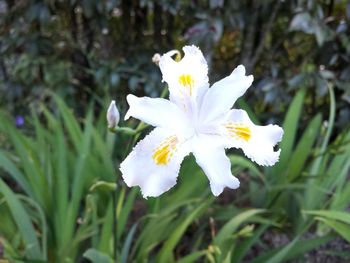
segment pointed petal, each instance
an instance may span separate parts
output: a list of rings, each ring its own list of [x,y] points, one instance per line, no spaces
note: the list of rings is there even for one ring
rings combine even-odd
[[[176,180],[178,175],[181,163],[184,157],[189,154],[189,149],[181,140],[178,136],[162,128],[156,128],[135,146],[133,150],[121,164],[120,167],[124,181],[129,187],[136,186],[140,186],[142,193],[145,198],[149,196],[154,197],[158,196],[167,191],[176,184]]]
[[[240,65],[227,77],[215,83],[206,93],[204,97],[200,112],[200,118],[202,122],[209,122],[213,121],[217,118],[226,114],[228,110],[232,107],[236,100],[243,95],[253,82],[253,75],[245,76],[245,69],[243,65]]]
[[[182,60],[178,62],[173,60],[169,53],[164,54],[161,58],[159,64],[163,76],[163,80],[168,83],[170,95],[170,100],[180,106],[186,105],[186,100],[183,98],[189,96],[199,100],[201,99],[204,93],[209,88],[208,79],[208,68],[207,63],[201,51],[195,46],[186,46],[183,48],[184,56]]]
[[[240,184],[238,179],[232,175],[231,170],[231,164],[229,159],[226,155],[223,145],[217,139],[207,135],[200,135],[193,141],[193,151],[196,161],[203,170],[209,180],[212,193],[216,196],[221,194],[225,187],[230,187],[228,188],[234,189],[238,188]]]
[[[240,148],[244,151],[245,155],[260,165],[269,166],[273,165],[279,160],[280,150],[274,152],[274,146],[281,141],[283,134],[283,129],[276,125],[259,126],[254,124],[249,118],[248,114],[243,110],[232,109],[228,114],[224,126],[224,133],[227,139],[227,146],[230,147]]]
[[[177,130],[185,128],[188,124],[188,120],[182,111],[173,103],[167,100],[159,98],[139,97],[130,94],[127,96],[127,100],[130,107],[128,111],[125,116],[126,121],[131,116],[147,123],[153,126],[169,128],[175,129]]]

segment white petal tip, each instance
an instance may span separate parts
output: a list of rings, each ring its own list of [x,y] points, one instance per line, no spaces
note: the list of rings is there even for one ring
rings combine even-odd
[[[280,142],[282,142],[281,141],[283,137],[284,131],[281,127],[277,125],[270,124],[265,127],[267,127],[269,131],[268,136],[270,141],[273,146]]]
[[[241,75],[245,75],[246,73],[246,71],[244,65],[241,65],[237,66],[234,70],[234,72],[239,73]]]
[[[218,196],[223,192],[223,188],[221,191],[214,191],[212,188],[211,192],[212,190],[213,195],[217,197]]]
[[[234,179],[230,185],[229,187],[232,189],[236,189],[240,187],[240,182],[235,176]]]
[[[124,119],[125,121],[129,119],[131,116],[132,115],[128,112],[131,110],[129,110],[124,117]]]
[[[132,109],[134,108],[136,103],[139,98],[136,96],[132,94],[128,94],[126,97],[126,99],[129,105],[129,109],[126,114],[124,118],[124,120],[128,120],[133,114],[133,113]]]
[[[135,101],[135,98],[138,98],[136,96],[132,94],[128,94],[126,97],[126,99],[129,105]]]
[[[212,185],[211,183],[211,190],[214,196],[219,196],[223,191],[225,187],[227,187],[234,190],[235,189],[239,188],[240,184],[239,180],[235,177],[233,177],[228,183],[227,181],[227,185]]]
[[[157,197],[160,195],[153,195],[142,192],[142,190],[141,188],[141,193],[143,198],[147,200],[149,197]]]
[[[280,156],[281,149],[277,150],[279,151],[272,152],[274,153],[270,155],[272,156],[269,156],[269,159],[264,160],[264,162],[259,165],[266,166],[272,166],[276,164],[279,160],[279,156]]]
[[[188,52],[189,53],[195,53],[199,51],[200,52],[201,52],[199,48],[197,46],[193,45],[186,45],[188,46],[184,46],[183,49],[184,53]]]
[[[250,83],[251,84],[254,80],[254,79],[253,75],[249,75],[248,77],[247,75],[248,80]]]
[[[281,142],[284,134],[284,130],[280,127],[276,125],[278,128],[279,132],[277,140],[277,142]]]

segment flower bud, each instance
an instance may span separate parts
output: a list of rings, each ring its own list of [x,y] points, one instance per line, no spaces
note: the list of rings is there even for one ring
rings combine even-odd
[[[159,53],[155,53],[153,57],[152,58],[152,62],[156,64],[158,66],[160,61],[161,55]]]
[[[117,127],[118,124],[120,119],[120,115],[115,103],[115,100],[112,100],[110,105],[107,111],[107,115],[106,116],[107,118],[108,128],[112,129],[113,128]]]

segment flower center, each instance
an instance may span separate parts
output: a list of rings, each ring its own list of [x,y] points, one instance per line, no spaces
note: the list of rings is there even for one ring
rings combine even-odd
[[[194,81],[191,75],[189,74],[183,74],[179,76],[178,80],[181,85],[187,88],[189,88],[189,92],[191,96],[192,94],[192,90],[194,85]]]
[[[152,157],[154,161],[157,165],[167,165],[176,150],[176,147],[178,143],[179,142],[177,137],[175,136],[171,136],[167,138],[154,150]]]
[[[225,125],[225,127],[229,133],[231,137],[233,137],[237,139],[242,139],[248,142],[251,137],[251,131],[249,127],[245,125],[241,124],[240,124],[229,123]]]

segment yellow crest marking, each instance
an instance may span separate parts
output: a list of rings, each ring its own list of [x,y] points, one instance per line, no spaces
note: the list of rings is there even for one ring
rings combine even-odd
[[[167,165],[176,150],[176,147],[178,143],[178,139],[176,136],[172,136],[164,140],[154,151],[152,157],[154,161],[157,165]]]
[[[244,140],[248,142],[251,137],[251,131],[249,127],[245,125],[241,124],[227,123],[225,126],[231,137],[239,138]]]
[[[183,74],[179,76],[178,80],[181,85],[185,87],[189,88],[190,95],[192,95],[193,85],[194,87],[194,81],[191,75],[189,74]]]

